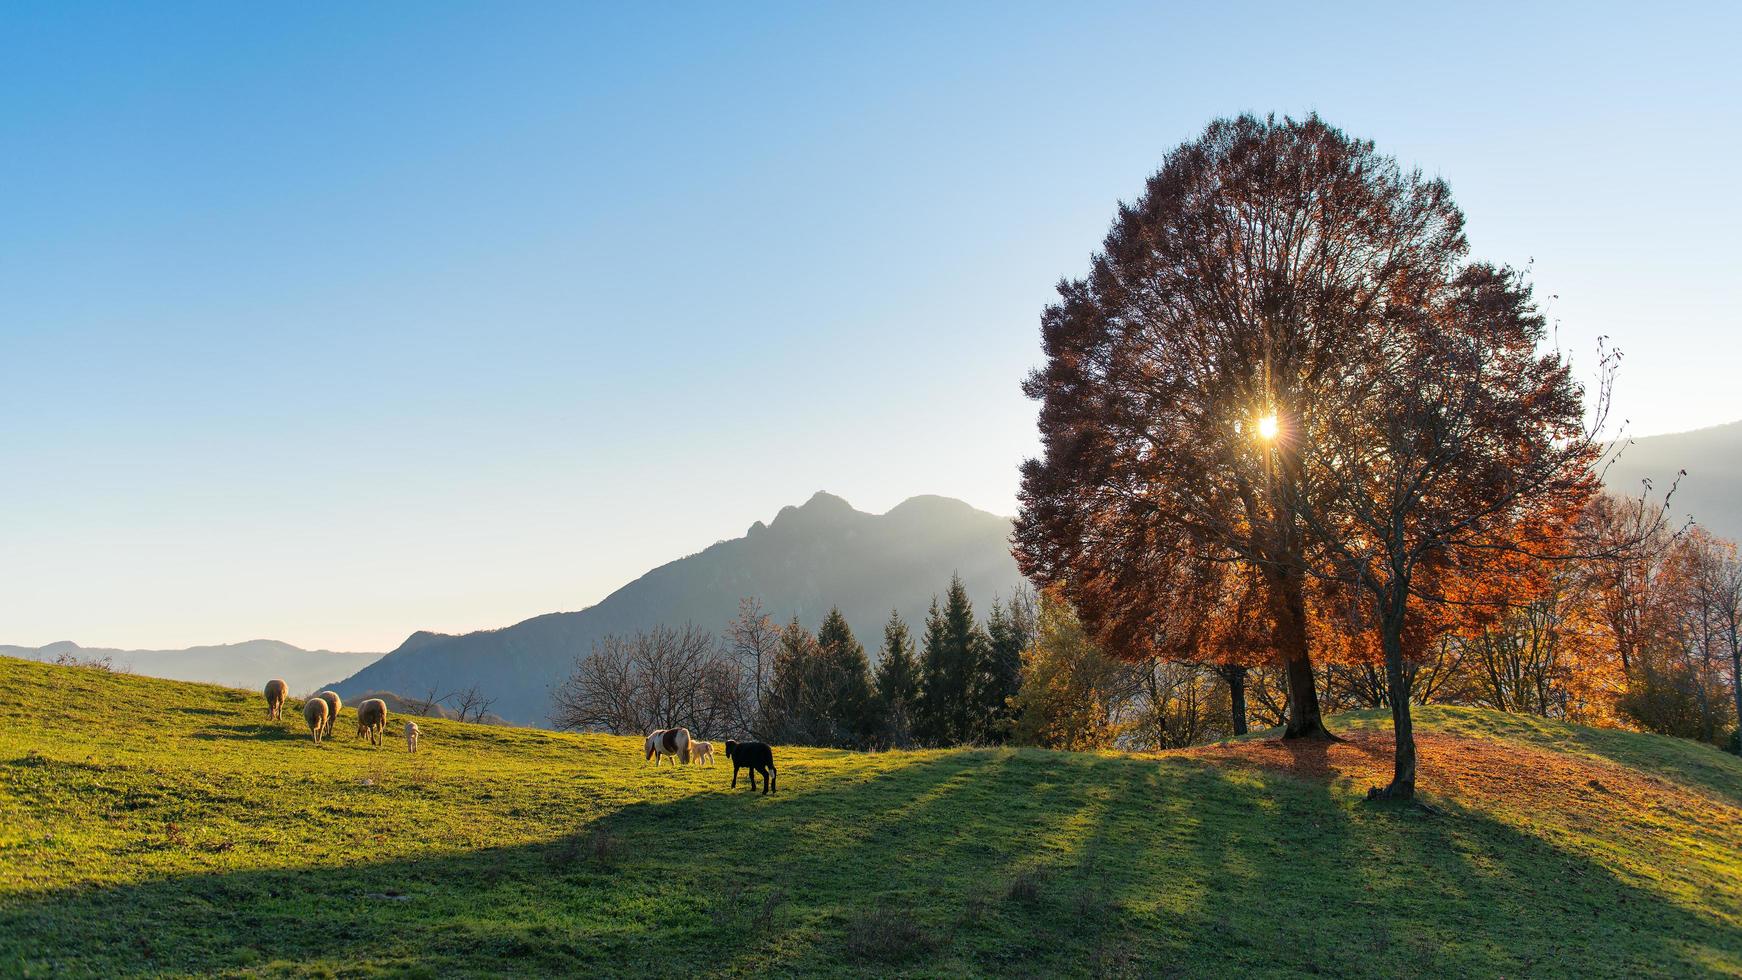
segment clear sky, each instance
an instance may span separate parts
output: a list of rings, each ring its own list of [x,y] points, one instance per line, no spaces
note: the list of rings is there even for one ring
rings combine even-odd
[[[695,551],[824,488],[877,513],[916,493],[940,493],[1013,514],[1017,462],[1034,449],[1033,412],[1017,385],[1038,357],[1037,316],[1059,277],[1080,275],[1122,198],[1133,198],[1165,153],[1219,114],[1312,111],[1451,183],[1479,256],[1533,267],[1567,347],[1585,354],[1603,334],[1626,352],[1618,406],[1642,435],[1742,418],[1736,342],[1742,305],[1738,6],[1354,5],[970,4],[189,3],[94,6],[57,0],[0,6],[0,642],[161,647],[271,637],[310,647],[387,650],[414,629],[470,630],[591,603],[652,566]]]

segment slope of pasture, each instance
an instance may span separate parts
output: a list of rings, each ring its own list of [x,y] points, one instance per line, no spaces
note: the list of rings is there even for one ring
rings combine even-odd
[[[1341,716],[1349,741],[1326,749],[1257,739],[1157,757],[986,750],[872,754],[782,749],[779,795],[729,791],[730,769],[646,767],[637,740],[425,721],[423,749],[414,757],[394,738],[377,750],[353,739],[347,707],[334,742],[316,749],[295,718],[267,724],[256,693],[0,659],[0,973],[555,974],[1269,975],[1317,971],[1358,976],[1439,974],[1688,975],[1742,972],[1742,764],[1676,739],[1583,730],[1480,712],[1423,710],[1423,782],[1435,811],[1362,803],[1360,791],[1385,770],[1387,741],[1374,716]]]

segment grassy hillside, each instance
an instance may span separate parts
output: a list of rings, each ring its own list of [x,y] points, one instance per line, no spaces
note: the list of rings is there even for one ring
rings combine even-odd
[[[413,758],[398,740],[373,750],[345,733],[317,749],[296,722],[266,724],[257,694],[0,659],[0,973],[114,972],[655,974],[846,973],[1123,975],[1328,972],[1347,975],[1481,974],[1674,975],[1742,972],[1742,763],[1675,739],[1592,731],[1471,710],[1423,710],[1423,780],[1437,814],[1358,801],[1387,764],[1382,718],[1340,715],[1348,744],[1294,748],[1264,738],[1153,758],[996,750],[880,754],[784,750],[778,796],[728,791],[730,769],[648,769],[634,740],[425,721],[424,749]]]

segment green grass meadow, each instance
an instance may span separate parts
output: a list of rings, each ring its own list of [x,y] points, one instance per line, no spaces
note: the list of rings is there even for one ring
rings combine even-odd
[[[1573,808],[1528,789],[1503,797],[1439,788],[1425,766],[1422,784],[1433,810],[1364,803],[1365,781],[1344,776],[1314,779],[1207,753],[1137,756],[1002,749],[880,753],[777,749],[781,792],[768,797],[729,788],[730,766],[657,769],[642,760],[639,739],[488,727],[424,719],[420,753],[408,755],[394,718],[382,748],[354,740],[348,705],[329,744],[315,747],[292,700],[281,723],[267,722],[259,693],[0,659],[0,973],[11,975],[221,974],[650,976],[803,974],[964,976],[1471,975],[1672,976],[1742,974],[1742,761],[1690,743],[1460,709],[1421,709],[1421,729],[1507,750],[1549,753],[1590,776],[1592,798]],[[1384,724],[1379,715],[1340,715],[1332,726],[1352,732]]]

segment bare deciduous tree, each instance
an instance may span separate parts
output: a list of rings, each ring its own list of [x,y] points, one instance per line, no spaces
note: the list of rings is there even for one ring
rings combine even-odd
[[[473,684],[464,690],[456,692],[450,696],[452,700],[452,709],[457,713],[459,722],[482,722],[490,707],[496,702],[497,698],[485,696],[477,684]]]
[[[686,727],[700,737],[727,730],[741,710],[738,702],[739,680],[736,663],[717,648],[712,634],[688,625],[680,629],[663,626],[628,636],[608,636],[599,641],[588,656],[578,659],[571,675],[553,692],[552,724],[561,729],[599,731],[615,734],[641,734],[667,727]]]
[[[765,717],[764,702],[773,679],[774,663],[779,649],[781,629],[764,610],[759,599],[745,596],[740,602],[739,613],[727,626],[725,652],[734,665],[739,689],[733,722],[737,730],[750,732],[757,738],[768,738],[770,733],[761,730],[761,723]]]
[[[435,717],[443,716],[443,708],[448,699],[453,698],[453,692],[438,693],[439,688],[431,685],[422,697],[403,697],[402,702],[407,712],[418,716]]]

